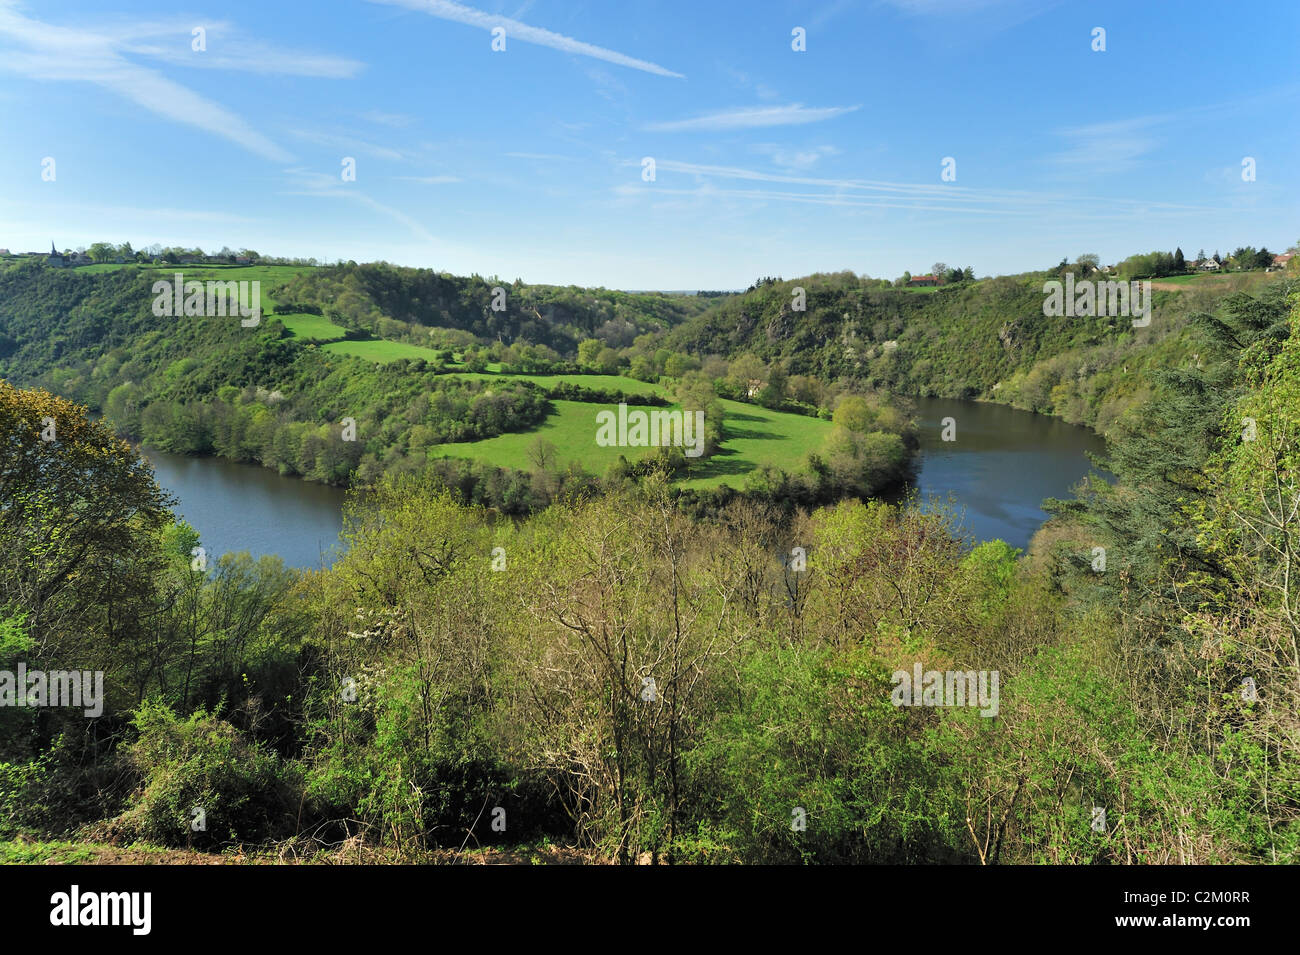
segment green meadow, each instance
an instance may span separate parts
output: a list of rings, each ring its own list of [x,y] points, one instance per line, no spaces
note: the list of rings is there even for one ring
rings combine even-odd
[[[806,472],[807,455],[822,448],[832,428],[831,422],[818,418],[775,411],[758,406],[722,399],[724,411],[724,438],[719,452],[693,467],[690,478],[681,482],[681,486],[689,488],[707,488],[725,485],[741,489],[747,475],[761,466],[770,465],[791,472]]]
[[[557,464],[562,468],[575,460],[588,470],[601,474],[623,454],[633,461],[642,454],[642,449],[600,447],[595,443],[597,413],[604,409],[617,410],[617,406],[582,402],[557,400],[552,402],[555,411],[536,429],[526,432],[509,433],[478,441],[438,445],[428,451],[430,457],[459,457],[482,461],[491,465],[530,471],[534,466],[528,456],[529,449],[540,437],[552,443],[557,448]]]
[[[400,359],[422,359],[432,362],[438,361],[438,351],[427,347],[400,342],[377,339],[369,340],[352,340],[332,341],[320,346],[323,350],[339,354],[348,355],[380,363],[389,362]]]
[[[719,453],[692,465],[691,476],[678,483],[686,488],[743,487],[746,476],[765,464],[791,471],[805,470],[807,453],[820,449],[832,428],[831,423],[822,419],[785,413],[724,399],[724,437]],[[558,465],[562,468],[575,461],[593,473],[602,474],[622,456],[633,462],[649,452],[649,448],[603,447],[596,444],[596,415],[601,410],[617,411],[617,405],[553,400],[554,411],[540,427],[529,432],[513,433],[473,442],[443,444],[429,450],[430,457],[459,457],[481,461],[490,465],[525,470],[534,468],[528,453],[539,437],[555,445]],[[557,376],[575,382],[615,376]]]
[[[1288,274],[1279,269],[1272,272],[1256,271],[1226,272],[1209,272],[1185,275],[1169,276],[1151,280],[1154,287],[1175,286],[1214,287],[1235,286],[1245,288],[1280,279]]]
[[[178,264],[174,265],[127,263],[101,263],[76,268],[75,272],[95,274],[109,272],[131,267],[135,267],[147,272],[158,272],[160,278],[170,279],[174,273],[181,273],[186,281],[205,281],[209,279],[225,281],[254,280],[263,282],[262,294],[265,299],[268,291],[268,286],[282,284],[303,271],[307,267],[288,265],[251,265],[247,266]]]
[[[320,342],[335,342],[347,333],[346,329],[319,315],[300,313],[269,316],[284,323],[292,338]]]

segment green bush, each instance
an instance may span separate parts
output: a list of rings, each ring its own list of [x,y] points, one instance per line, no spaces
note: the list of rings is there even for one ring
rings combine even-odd
[[[165,704],[145,703],[136,711],[133,721],[139,736],[126,750],[125,760],[141,781],[128,809],[118,817],[114,828],[122,835],[165,845],[190,845],[203,849],[244,842],[258,842],[290,834],[294,828],[301,784],[295,767],[241,734],[232,724],[203,709],[181,719]]]
[[[0,762],[0,840],[10,839],[19,834],[34,832],[39,826],[39,820],[46,815],[45,800],[50,791],[48,784],[48,756],[23,763]]]
[[[417,667],[392,670],[382,683],[368,684],[357,703],[344,709],[340,719],[325,718],[317,729],[327,741],[313,754],[306,780],[307,818],[312,825],[353,819],[369,827],[380,841],[390,841],[400,849],[464,844],[468,829],[475,821],[472,844],[492,839],[490,808],[506,805],[512,814],[521,804],[515,785],[493,751],[492,741],[477,725],[473,708],[450,696],[443,698],[444,686],[432,687],[421,680]],[[511,827],[512,837],[524,831],[518,822]],[[537,827],[535,816],[523,826]]]
[[[954,826],[948,795],[939,787],[921,728],[929,721],[925,715],[903,712],[890,704],[888,670],[863,647],[841,653],[795,647],[755,653],[742,672],[743,703],[719,718],[702,745],[688,756],[694,782],[709,795],[699,832],[683,842],[684,855],[704,860],[779,863],[877,864],[969,861]]]

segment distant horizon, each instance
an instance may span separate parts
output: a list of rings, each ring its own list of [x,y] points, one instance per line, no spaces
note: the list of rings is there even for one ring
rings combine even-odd
[[[240,255],[245,250],[256,252],[259,257],[305,261],[315,259],[318,267],[336,267],[354,260],[358,266],[364,265],[387,264],[399,268],[420,269],[466,277],[475,276],[509,282],[516,279],[480,271],[462,272],[430,265],[413,265],[381,259],[367,260],[336,259],[324,260],[314,256],[286,254],[243,246],[235,248],[225,243],[221,247]],[[693,295],[703,292],[715,292],[729,294],[744,294],[761,277],[757,276],[744,286],[730,287],[716,286],[647,288],[643,287],[625,287],[602,284],[575,286],[582,288],[600,288],[632,294],[670,294]],[[860,279],[894,281],[902,276],[876,275],[849,269],[829,269],[823,268],[806,273],[774,276],[779,281],[786,281],[818,274],[833,274],[851,270]],[[977,269],[975,281],[1049,271],[1053,265],[1044,265],[1015,271],[981,274]],[[157,242],[140,245],[124,239],[136,253],[155,247],[162,249],[181,247]],[[531,280],[518,276],[524,285],[568,287],[576,283]],[[12,255],[49,255],[45,251],[0,245]],[[1276,255],[1285,254],[1287,249],[1298,243],[1292,242],[1275,246],[1264,244],[1256,248],[1266,249]],[[1145,254],[1135,250],[1113,260],[1101,259],[1101,266],[1106,267],[1115,265],[1132,255]],[[60,254],[85,252],[93,242],[85,245],[59,247]],[[1147,250],[1174,252],[1181,248],[1187,261],[1194,261],[1197,252],[1189,252],[1180,245],[1168,250]],[[221,249],[214,250],[192,245],[189,250],[197,249],[207,256],[221,255]],[[1222,247],[1216,247],[1215,251],[1206,250],[1207,259],[1219,253],[1225,260],[1232,250],[1224,251]],[[926,271],[905,270],[914,278],[930,274],[928,266]],[[947,263],[953,267],[966,267],[957,262]],[[94,242],[108,241],[101,238]],[[1071,261],[1076,257],[1066,257]],[[112,243],[120,246],[122,242]]]

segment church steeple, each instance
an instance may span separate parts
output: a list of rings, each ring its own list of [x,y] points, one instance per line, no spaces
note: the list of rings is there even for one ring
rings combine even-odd
[[[58,255],[53,241],[51,241],[51,255]]]

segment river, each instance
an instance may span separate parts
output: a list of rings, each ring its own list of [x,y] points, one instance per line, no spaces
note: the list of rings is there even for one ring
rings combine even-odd
[[[916,417],[920,428],[921,458],[916,490],[925,507],[952,498],[962,516],[964,528],[978,540],[1000,539],[1023,549],[1048,515],[1038,506],[1046,498],[1069,498],[1073,487],[1094,468],[1085,452],[1105,453],[1105,441],[1092,430],[1055,419],[995,404],[949,399],[916,399]],[[952,417],[955,428],[952,441],[943,441],[943,419]]]
[[[269,468],[232,462],[216,457],[191,457],[143,448],[142,453],[152,464],[159,484],[180,501],[173,509],[197,530],[210,562],[224,552],[246,550],[255,557],[277,553],[290,567],[307,568],[327,567],[338,554],[343,504],[347,493],[340,489],[281,475]]]
[[[1047,516],[1038,506],[1045,497],[1070,497],[1070,489],[1091,470],[1085,451],[1103,452],[1105,442],[1090,430],[1045,417],[997,405],[958,400],[917,399],[916,408],[921,437],[921,455],[916,489],[924,507],[952,499],[963,516],[964,528],[978,540],[1000,538],[1022,549]],[[227,551],[248,550],[252,555],[279,554],[289,566],[304,568],[327,566],[338,552],[345,491],[284,476],[268,469],[212,458],[194,458],[145,449],[161,485],[180,500],[175,510],[197,529],[211,559]],[[942,441],[942,420],[954,419],[955,441]]]

